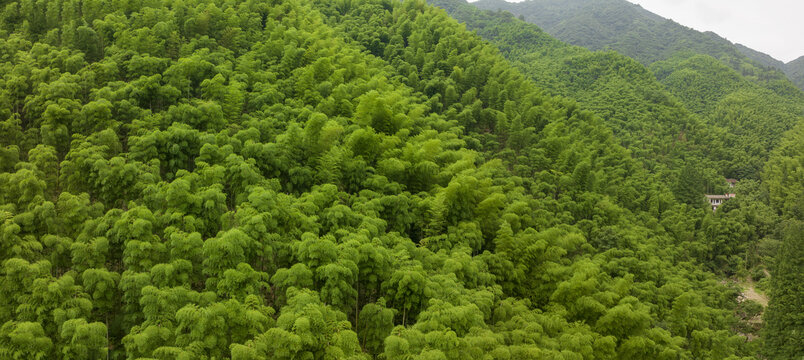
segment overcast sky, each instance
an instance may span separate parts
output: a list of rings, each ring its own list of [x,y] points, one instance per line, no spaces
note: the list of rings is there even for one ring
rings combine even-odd
[[[659,15],[700,31],[712,31],[729,40],[768,54],[779,60],[788,62],[804,55],[804,22],[801,18],[804,14],[804,1],[800,0],[627,0],[639,4],[644,8]]]
[[[712,31],[734,43],[739,43],[756,50],[766,53],[783,62],[788,62],[804,55],[804,0],[627,0],[639,4],[644,8],[661,16],[700,31]],[[506,0],[510,2],[519,2],[523,0]]]

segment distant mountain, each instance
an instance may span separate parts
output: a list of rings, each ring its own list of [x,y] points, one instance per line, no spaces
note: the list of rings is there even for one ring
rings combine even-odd
[[[564,41],[593,50],[614,49],[647,65],[657,61],[669,59],[679,52],[708,55],[722,61],[743,75],[781,91],[792,83],[785,81],[785,73],[789,73],[783,63],[765,54],[741,45],[734,44],[712,32],[700,32],[650,12],[640,6],[624,0],[533,0],[516,3],[510,3],[500,0],[482,0],[472,3],[479,8],[489,10],[505,10],[538,25],[548,33]],[[804,89],[804,84],[798,83],[799,89]]]
[[[736,43],[735,46],[741,53],[750,59],[755,61],[763,65],[775,68],[784,71],[786,66],[784,62],[776,59],[769,55],[759,51],[750,48],[741,44]]]
[[[785,71],[790,79],[795,84],[800,88],[804,89],[804,56],[802,56],[786,64],[785,65]]]
[[[740,44],[735,44],[735,45],[741,53],[751,59],[761,64],[781,70],[787,75],[791,82],[804,91],[804,56],[798,58],[787,63],[778,60],[767,54],[752,49]]]

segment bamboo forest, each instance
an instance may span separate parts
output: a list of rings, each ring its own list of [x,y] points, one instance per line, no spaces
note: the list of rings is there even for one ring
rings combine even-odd
[[[16,0],[0,2],[0,359],[361,359],[369,360],[798,359],[804,354],[804,95],[796,77],[723,39],[698,40],[704,33],[643,21],[617,34],[616,16],[651,16],[620,11],[626,0],[565,1],[539,0],[510,4],[501,1],[429,0]]]

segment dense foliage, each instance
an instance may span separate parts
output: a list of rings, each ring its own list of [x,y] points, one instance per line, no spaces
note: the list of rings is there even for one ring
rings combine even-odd
[[[680,98],[690,110],[702,116],[706,123],[724,130],[715,132],[708,145],[716,157],[728,159],[723,165],[725,174],[729,177],[743,179],[748,178],[757,179],[760,172],[771,151],[779,144],[783,134],[804,118],[804,98],[799,91],[786,98],[779,95],[750,81],[714,58],[704,55],[685,56],[681,55],[665,61],[657,62],[651,65],[650,69],[668,90]]]
[[[438,0],[431,3],[445,9],[454,17],[501,49],[503,55],[541,87],[553,94],[572,98],[602,117],[623,145],[644,162],[651,171],[664,174],[669,178],[676,178],[685,163],[696,163],[698,168],[707,169],[707,189],[715,192],[723,181],[718,160],[725,151],[710,151],[713,135],[725,133],[724,129],[704,123],[660,84],[651,72],[634,60],[612,51],[593,52],[580,47],[568,45],[552,38],[536,26],[516,19],[507,12],[480,11],[461,0]],[[695,193],[694,197],[698,199],[701,193]]]
[[[537,27],[518,20],[507,12],[479,11],[462,0],[432,0],[434,4],[446,9],[453,16],[499,47],[504,55],[535,82],[559,95],[572,97],[602,116],[618,137],[637,157],[648,160],[648,169],[662,171],[658,164],[667,168],[666,177],[676,178],[685,164],[692,164],[708,173],[703,174],[709,192],[716,191],[717,176],[742,179],[757,179],[764,163],[784,132],[790,129],[804,115],[804,95],[786,80],[768,75],[765,70],[742,65],[742,72],[734,71],[728,62],[742,61],[721,54],[721,60],[697,52],[702,49],[681,42],[673,47],[675,53],[665,52],[653,60],[649,71],[632,59],[611,51],[594,52],[560,43]],[[508,9],[527,18],[536,17],[535,22],[558,26],[555,19],[547,20],[545,14],[555,14],[557,18],[572,18],[583,15],[603,19],[623,17],[635,22],[642,17],[652,19],[657,17],[631,4],[612,1],[576,2],[529,1],[520,3],[481,1],[473,4],[479,7]],[[667,39],[641,36],[639,49],[667,45]],[[632,24],[636,33],[644,30]],[[684,30],[692,35],[700,33]]]
[[[534,81],[562,95],[573,97],[602,115],[624,144],[646,163],[654,172],[677,177],[673,191],[679,200],[693,204],[701,195],[689,189],[702,189],[700,167],[719,169],[719,173],[743,179],[736,190],[739,196],[721,207],[714,222],[707,222],[705,237],[717,239],[715,249],[740,249],[732,252],[716,251],[703,262],[717,265],[712,269],[726,268],[751,270],[736,272],[741,276],[751,276],[766,288],[765,267],[774,268],[771,308],[765,317],[769,325],[766,335],[771,334],[766,349],[780,358],[790,358],[803,348],[795,333],[804,328],[796,317],[787,315],[801,313],[802,292],[794,279],[802,276],[795,226],[792,219],[804,219],[804,213],[797,211],[802,197],[801,148],[801,130],[791,131],[767,164],[770,152],[780,141],[785,130],[801,122],[802,102],[796,93],[778,94],[709,55],[696,54],[699,48],[687,46],[667,60],[654,62],[647,73],[631,60],[613,52],[592,52],[555,41],[534,25],[528,25],[506,12],[479,11],[462,0],[433,0],[434,4],[441,7],[500,48],[503,54]],[[597,10],[583,15],[605,19],[623,16],[612,9],[620,5],[616,1],[573,2],[530,1],[518,4],[499,3],[500,7],[528,14],[528,20],[559,26],[555,21],[584,14],[590,7]],[[655,137],[657,129],[671,130],[662,137]],[[481,7],[492,8],[493,1],[475,3]],[[654,139],[656,145],[645,147],[646,139]],[[672,144],[674,151],[668,153],[662,145]],[[745,178],[758,178],[762,171],[762,182],[749,181]],[[657,160],[668,168],[653,165]],[[684,136],[671,137],[680,130]],[[671,101],[677,95],[681,104]],[[684,108],[690,109],[692,114],[684,113]]]
[[[784,220],[781,230],[781,245],[771,271],[771,301],[764,317],[767,324],[762,335],[765,339],[764,354],[768,359],[790,359],[800,355],[804,345],[804,284],[801,280],[804,267],[804,122],[787,134],[779,147],[766,165],[764,176],[769,192],[770,202]]]
[[[602,118],[567,99],[552,97],[507,62],[498,51],[439,10],[419,1],[93,0],[24,0],[4,5],[0,19],[0,260],[0,358],[311,359],[371,358],[400,359],[579,359],[690,358],[737,359],[756,355],[759,346],[738,333],[737,290],[721,282],[709,270],[733,271],[746,266],[740,255],[750,228],[701,208],[679,202],[665,182],[622,147]]]
[[[498,46],[509,60],[537,83],[554,92],[576,98],[583,105],[594,109],[614,131],[620,141],[654,173],[668,184],[679,201],[694,205],[699,204],[703,193],[725,193],[723,176],[741,178],[742,184],[738,189],[740,200],[734,202],[705,226],[696,228],[698,238],[719,238],[703,261],[715,271],[730,274],[743,271],[760,272],[778,244],[778,218],[767,203],[764,188],[749,179],[758,179],[765,160],[787,127],[803,118],[795,112],[803,103],[782,100],[740,76],[710,57],[698,55],[684,65],[708,76],[701,81],[677,82],[688,86],[676,90],[691,103],[705,102],[709,95],[717,100],[695,107],[701,111],[691,112],[659,83],[652,73],[636,62],[615,52],[592,52],[582,48],[566,45],[551,38],[534,25],[518,20],[506,12],[481,11],[463,1],[440,0],[432,2]],[[673,69],[669,63],[656,63],[668,69]],[[714,84],[712,89],[694,87]],[[713,89],[724,89],[724,94],[717,93]],[[771,106],[770,101],[778,101],[778,106]],[[678,65],[680,74],[686,72]]]

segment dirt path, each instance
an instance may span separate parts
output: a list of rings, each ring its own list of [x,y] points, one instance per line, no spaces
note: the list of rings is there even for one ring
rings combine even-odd
[[[743,286],[742,296],[746,299],[753,300],[759,303],[764,307],[767,307],[768,303],[768,299],[765,295],[758,293],[754,287],[753,282],[746,282]]]
[[[736,284],[742,289],[737,301],[742,302],[749,300],[755,301],[763,307],[763,311],[751,318],[743,318],[744,326],[740,333],[746,337],[748,341],[752,341],[758,338],[759,331],[762,327],[762,313],[768,304],[768,300],[767,296],[756,291],[755,285],[751,278],[736,282]]]
[[[760,293],[756,291],[754,282],[751,278],[747,278],[739,281],[732,279],[725,279],[721,280],[720,284],[732,283],[736,284],[741,290],[740,295],[737,300],[741,302],[745,300],[753,300],[759,303],[764,307],[767,307],[768,303],[768,299],[767,295]]]

